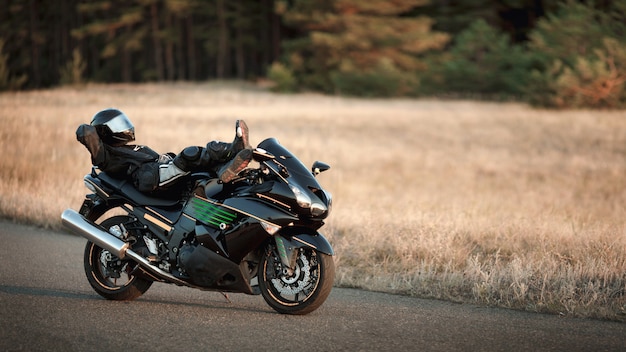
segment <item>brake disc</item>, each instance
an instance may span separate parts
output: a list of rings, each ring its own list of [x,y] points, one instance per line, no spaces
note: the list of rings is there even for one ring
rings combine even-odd
[[[274,286],[281,294],[286,295],[293,295],[301,292],[304,288],[308,286],[311,280],[310,269],[309,262],[303,252],[300,256],[301,265],[298,265],[294,271],[294,275],[287,277],[283,275],[281,278],[276,278],[271,280]],[[303,275],[301,278],[301,274]]]

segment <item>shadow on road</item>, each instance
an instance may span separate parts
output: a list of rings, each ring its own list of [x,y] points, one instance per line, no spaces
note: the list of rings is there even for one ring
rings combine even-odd
[[[139,306],[143,304],[159,304],[171,306],[175,306],[197,308],[220,309],[226,309],[232,311],[252,312],[266,314],[279,314],[271,310],[260,309],[246,304],[242,305],[238,304],[236,297],[234,302],[226,299],[197,302],[168,300],[161,298],[142,297],[134,301],[125,301],[122,303],[129,303]],[[96,294],[92,294],[73,291],[35,287],[4,285],[0,285],[0,292],[16,296],[34,296],[53,297],[84,300],[108,301]],[[109,301],[113,303],[118,301]]]
[[[31,295],[40,296],[57,297],[77,299],[98,299],[98,297],[84,293],[69,291],[65,291],[56,289],[52,289],[32,287],[15,286],[5,285],[0,285],[0,291],[12,295]]]

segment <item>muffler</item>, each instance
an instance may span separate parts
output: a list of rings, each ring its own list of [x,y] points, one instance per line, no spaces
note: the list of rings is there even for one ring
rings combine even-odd
[[[183,286],[198,287],[174,276],[160,269],[135,252],[130,249],[130,244],[99,228],[85,219],[82,215],[71,209],[66,209],[61,216],[63,225],[69,230],[76,234],[81,236],[91,241],[102,248],[107,250],[121,259],[127,256],[139,264],[144,269],[156,276],[158,279],[171,282]]]
[[[130,244],[125,242],[111,234],[102,230],[86,220],[85,218],[75,211],[71,209],[66,209],[61,216],[63,225],[69,230],[76,234],[86,238],[102,248],[107,250],[121,259],[125,257],[126,253],[130,246]]]

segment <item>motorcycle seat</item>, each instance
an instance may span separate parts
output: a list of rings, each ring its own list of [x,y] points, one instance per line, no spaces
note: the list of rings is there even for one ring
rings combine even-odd
[[[112,177],[104,172],[100,172],[97,176],[104,183],[118,192],[140,204],[149,206],[162,207],[171,207],[179,204],[179,199],[164,199],[150,196],[138,191],[131,183],[125,180]]]

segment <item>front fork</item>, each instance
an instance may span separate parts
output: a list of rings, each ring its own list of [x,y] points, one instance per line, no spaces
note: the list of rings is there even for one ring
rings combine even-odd
[[[292,245],[291,242],[285,239],[280,235],[274,235],[275,240],[279,257],[281,261],[283,269],[281,274],[291,276],[294,272],[298,255],[298,248]]]
[[[297,261],[300,253],[300,249],[305,247],[313,249],[321,253],[333,256],[334,252],[331,245],[323,235],[319,233],[315,234],[303,232],[292,235],[287,238],[276,233],[274,236],[279,257],[283,268],[281,272],[285,275],[292,275],[297,268]]]

